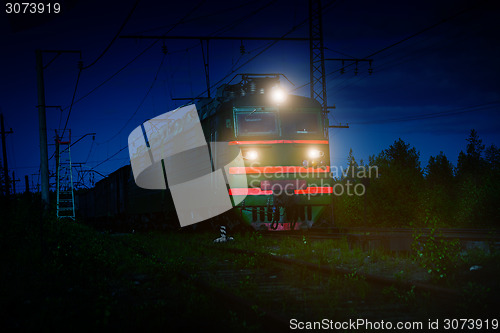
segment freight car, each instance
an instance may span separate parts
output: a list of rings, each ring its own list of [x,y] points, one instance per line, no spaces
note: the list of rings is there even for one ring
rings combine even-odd
[[[160,229],[176,225],[176,216],[168,190],[146,190],[136,186],[130,165],[126,165],[110,174],[105,178],[96,183],[95,187],[89,190],[82,190],[76,193],[76,204],[78,216],[88,223],[93,225],[99,229],[110,229],[116,231],[124,231],[154,229]]]
[[[236,224],[250,226],[258,230],[286,230],[300,228],[309,228],[321,222],[332,221],[331,210],[333,192],[330,165],[328,133],[328,119],[322,111],[320,104],[314,99],[288,94],[280,88],[280,74],[242,74],[240,83],[225,84],[218,88],[216,97],[197,99],[196,106],[206,142],[223,142],[233,148],[239,148],[245,165],[227,168],[225,176],[229,184],[239,182],[248,185],[241,187],[227,187],[234,206],[232,210],[216,218],[214,224],[226,224],[230,227]],[[94,188],[78,195],[78,209],[81,216],[98,224],[117,221],[128,228],[138,225],[155,226],[175,225],[176,214],[169,190],[147,190],[139,188],[135,183],[130,166],[125,166],[98,182]],[[224,168],[219,151],[211,151],[213,168]]]

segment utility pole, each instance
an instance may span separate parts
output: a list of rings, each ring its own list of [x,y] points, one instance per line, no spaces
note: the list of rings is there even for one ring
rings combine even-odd
[[[6,196],[9,196],[10,192],[9,178],[8,171],[7,153],[6,150],[6,139],[5,135],[13,133],[12,128],[11,128],[9,132],[6,132],[4,126],[4,119],[3,114],[0,114],[0,121],[2,142],[3,164],[4,169],[5,187],[5,192]]]
[[[29,176],[27,175],[25,175],[25,193],[29,193],[30,191],[29,180]]]
[[[21,179],[16,179],[15,176],[15,171],[13,171],[12,174],[12,178],[13,190],[13,194],[16,194],[16,182],[19,182],[20,180]]]
[[[46,118],[45,97],[43,71],[43,65],[42,50],[35,50],[36,58],[37,85],[38,105],[39,130],[40,152],[40,163],[41,185],[41,192],[42,202],[46,211],[49,207],[50,202],[49,195],[49,175],[48,162],[47,139]]]
[[[48,160],[47,141],[46,118],[45,92],[44,83],[43,70],[48,66],[63,53],[76,53],[80,54],[80,60],[81,58],[81,51],[77,50],[42,50],[39,49],[35,50],[36,60],[37,84],[38,105],[39,125],[40,155],[40,166],[41,188],[42,203],[44,204],[44,209],[48,209],[50,201],[49,194],[49,175]],[[53,59],[49,61],[47,65],[43,67],[43,60],[42,53],[55,53],[56,55]]]

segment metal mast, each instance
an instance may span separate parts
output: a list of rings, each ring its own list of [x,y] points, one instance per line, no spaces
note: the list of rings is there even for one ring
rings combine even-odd
[[[324,129],[324,136],[328,138],[328,119],[327,114],[328,112],[325,70],[324,47],[323,36],[321,0],[309,0],[309,32],[310,54],[310,91],[311,97],[319,102],[322,106],[322,110]]]
[[[71,141],[71,129],[69,132],[69,137],[68,141],[64,141],[56,134],[56,159],[57,163],[56,167],[57,171],[56,178],[57,200],[57,219],[68,218],[75,219],[74,189],[73,185],[72,168],[72,164],[70,151]]]
[[[2,143],[3,161],[5,189],[5,195],[9,197],[10,191],[8,169],[7,157],[6,142],[6,134],[11,134],[13,133],[12,128],[7,132],[4,127],[4,121],[3,114],[0,114],[1,132]]]

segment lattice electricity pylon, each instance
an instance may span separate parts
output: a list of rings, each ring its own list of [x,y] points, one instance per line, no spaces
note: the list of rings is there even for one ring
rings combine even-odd
[[[309,27],[310,49],[310,89],[311,97],[319,102],[322,106],[322,110],[324,129],[324,136],[328,138],[328,127],[327,116],[328,112],[327,103],[327,96],[325,70],[324,51],[322,19],[322,13],[321,0],[309,0]]]
[[[57,199],[57,203],[56,210],[58,219],[66,218],[75,219],[75,213],[74,194],[72,170],[70,147],[71,145],[71,131],[69,131],[69,137],[68,141],[61,141],[63,139],[58,137],[56,131],[56,142],[57,172],[56,177]]]

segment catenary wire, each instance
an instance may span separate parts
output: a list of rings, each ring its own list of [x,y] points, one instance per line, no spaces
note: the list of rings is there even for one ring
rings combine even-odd
[[[119,36],[121,32],[126,25],[130,19],[137,6],[140,1],[141,0],[136,0],[131,10],[120,27],[118,31],[115,35],[111,41],[101,54],[90,64],[86,66],[85,66],[81,69],[87,69],[91,67],[97,63],[106,53]]]

